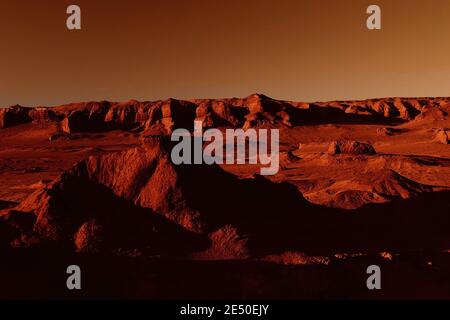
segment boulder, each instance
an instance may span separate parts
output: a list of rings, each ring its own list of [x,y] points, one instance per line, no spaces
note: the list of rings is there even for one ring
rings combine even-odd
[[[377,131],[377,135],[382,136],[392,136],[394,134],[394,130],[392,128],[384,127],[382,128],[378,128]]]
[[[450,132],[443,129],[439,129],[435,135],[435,139],[434,140],[439,143],[444,144],[449,144],[450,138]]]
[[[346,140],[338,140],[330,143],[328,150],[328,154],[333,155],[343,154],[364,155],[372,155],[377,154],[373,146],[369,144],[356,141]]]

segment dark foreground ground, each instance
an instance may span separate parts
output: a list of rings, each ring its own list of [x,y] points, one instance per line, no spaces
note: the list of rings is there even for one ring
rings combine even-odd
[[[450,253],[430,257],[425,254],[416,254],[393,261],[387,261],[374,257],[357,258],[343,262],[333,261],[327,266],[283,266],[265,262],[215,261],[168,261],[144,258],[88,256],[78,255],[70,256],[57,252],[17,251],[3,252],[0,258],[0,299],[186,299],[450,299]],[[382,271],[382,290],[369,291],[366,286],[366,267],[373,263],[379,264]],[[69,291],[66,287],[66,267],[73,264],[79,265],[82,271],[82,290]]]

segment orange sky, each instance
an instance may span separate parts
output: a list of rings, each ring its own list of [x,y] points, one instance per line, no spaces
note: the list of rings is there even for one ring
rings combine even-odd
[[[75,101],[96,100],[125,100],[129,99],[150,100],[170,97],[189,98],[246,96],[254,92],[264,93],[275,98],[306,101],[394,96],[450,96],[450,1],[446,0],[333,0],[57,0],[0,0],[0,105],[52,105]],[[366,6],[379,3],[383,11],[383,30],[371,32],[365,28]],[[82,9],[82,30],[74,32],[66,29],[66,6],[77,3]]]

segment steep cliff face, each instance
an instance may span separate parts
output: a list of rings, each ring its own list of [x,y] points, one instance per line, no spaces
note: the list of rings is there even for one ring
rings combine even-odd
[[[28,114],[28,115],[32,120],[34,123],[41,124],[51,122],[55,122],[59,121],[63,118],[62,117],[57,115],[55,111],[49,108],[43,107],[38,107],[31,109]]]
[[[6,128],[11,127],[32,121],[29,115],[30,109],[17,105],[8,108],[0,109],[0,128]]]

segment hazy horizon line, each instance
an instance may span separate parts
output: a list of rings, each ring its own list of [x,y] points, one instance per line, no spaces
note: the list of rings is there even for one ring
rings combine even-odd
[[[74,104],[81,103],[100,102],[121,103],[132,101],[143,102],[151,102],[166,101],[171,99],[176,100],[183,101],[206,100],[220,100],[241,99],[245,99],[253,95],[257,95],[264,96],[277,101],[301,103],[318,103],[341,102],[350,102],[374,100],[395,99],[399,98],[402,99],[441,99],[450,98],[450,95],[422,96],[407,96],[403,95],[383,96],[377,96],[366,98],[341,98],[335,99],[315,100],[307,101],[309,100],[288,99],[278,98],[259,92],[255,92],[242,97],[235,96],[229,97],[212,97],[190,98],[170,97],[155,99],[141,99],[137,98],[119,99],[90,99],[70,100],[67,102],[48,104],[36,104],[32,105],[28,104],[18,103],[8,105],[0,104],[0,108],[7,108],[17,106],[32,108],[43,107],[49,108]]]

